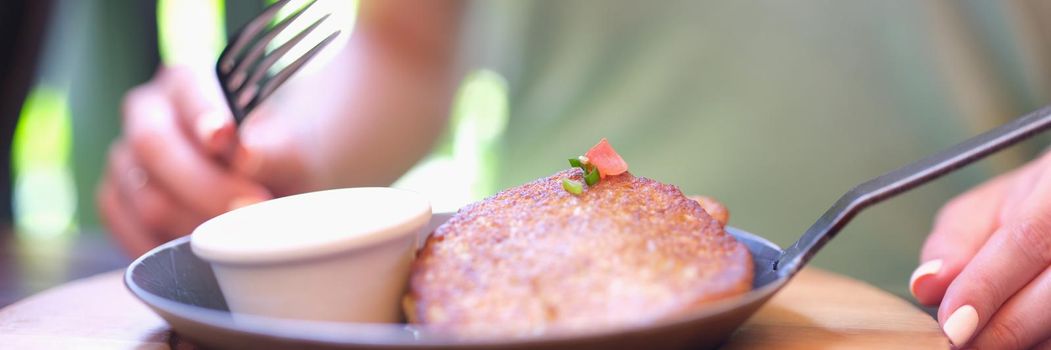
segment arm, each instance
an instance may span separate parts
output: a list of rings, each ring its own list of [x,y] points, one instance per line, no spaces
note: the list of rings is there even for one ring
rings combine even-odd
[[[112,145],[105,175],[97,190],[100,213],[117,242],[132,255],[138,255],[161,243],[186,234],[204,220],[243,205],[283,195],[331,187],[381,185],[392,182],[428,151],[444,124],[456,75],[453,63],[461,2],[447,1],[410,2],[406,0],[362,2],[357,31],[333,62],[314,74],[297,77],[257,110],[237,132],[212,73],[177,67],[163,67],[152,80],[125,95],[122,136]]]
[[[264,180],[276,194],[286,194],[335,187],[390,184],[429,151],[433,143],[443,130],[457,76],[454,65],[461,2],[409,2],[399,1],[362,2],[357,27],[348,44],[329,66],[301,77],[282,90],[270,106],[249,120],[242,133],[242,142],[247,150],[264,154],[264,161],[239,159],[243,171]]]

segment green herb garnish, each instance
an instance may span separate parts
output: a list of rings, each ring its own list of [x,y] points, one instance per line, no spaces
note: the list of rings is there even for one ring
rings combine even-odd
[[[573,167],[577,167],[583,169],[583,165],[579,159],[577,158],[569,158],[568,160],[570,165]]]
[[[586,182],[588,186],[592,186],[596,184],[600,179],[600,174],[598,169],[596,168],[592,168],[591,171],[586,173],[584,177],[585,181]]]
[[[581,182],[567,178],[562,178],[562,184],[563,188],[568,192],[575,195],[580,195],[583,191],[583,185]]]
[[[584,181],[588,186],[592,186],[598,183],[601,177],[598,169],[594,165],[587,163],[587,158],[582,156],[581,157],[568,159],[569,163],[572,167],[580,168],[584,175]],[[578,181],[565,178],[563,180],[563,188],[569,192],[578,195],[582,193],[583,189],[583,184]]]

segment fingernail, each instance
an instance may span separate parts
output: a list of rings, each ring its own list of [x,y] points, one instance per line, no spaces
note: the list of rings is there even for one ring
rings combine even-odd
[[[207,143],[213,139],[218,131],[224,127],[228,119],[225,115],[218,111],[210,111],[204,113],[197,118],[196,131],[197,135],[202,142]]]
[[[935,259],[924,263],[917,267],[911,275],[909,285],[910,291],[915,298],[916,296],[916,283],[920,278],[937,274],[941,269],[943,262],[941,259]]]
[[[236,198],[230,202],[229,210],[233,210],[261,202],[267,200],[267,198],[256,196],[245,196]]]
[[[975,308],[970,305],[964,305],[952,313],[946,321],[943,327],[944,332],[954,346],[962,346],[970,339],[978,324],[979,318]]]

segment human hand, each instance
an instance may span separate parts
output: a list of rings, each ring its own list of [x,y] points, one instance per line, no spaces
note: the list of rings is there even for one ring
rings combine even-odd
[[[234,208],[271,198],[271,192],[267,187],[268,176],[260,176],[258,169],[266,147],[247,148],[239,142],[237,132],[214,77],[185,68],[164,68],[147,84],[138,87],[126,94],[123,106],[123,135],[111,145],[106,172],[98,189],[97,199],[101,215],[115,239],[127,253],[136,256],[166,241],[188,234],[201,222]]]
[[[1048,303],[1051,299],[1051,152],[1023,167],[994,179],[954,199],[943,207],[923,248],[920,265],[911,278],[910,289],[918,301],[926,305],[939,305],[938,320],[953,345],[961,348],[1000,349],[1051,348],[1051,310]]]

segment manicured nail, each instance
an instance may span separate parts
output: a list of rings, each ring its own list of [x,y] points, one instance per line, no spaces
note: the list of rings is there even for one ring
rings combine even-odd
[[[238,197],[231,201],[229,206],[229,210],[234,210],[243,207],[261,202],[267,199],[266,198],[255,196],[245,196],[243,197]]]
[[[979,317],[974,307],[970,305],[964,305],[952,313],[946,321],[943,327],[944,332],[954,346],[962,346],[970,339],[977,326],[979,321]]]
[[[214,138],[216,133],[226,125],[228,119],[225,115],[218,111],[209,111],[199,116],[195,127],[198,138],[205,144],[209,143]]]
[[[916,296],[916,283],[920,278],[937,274],[941,269],[943,262],[941,259],[935,259],[924,263],[915,269],[911,276],[909,284],[910,291],[915,298]]]

